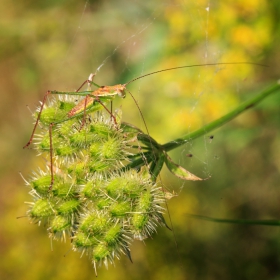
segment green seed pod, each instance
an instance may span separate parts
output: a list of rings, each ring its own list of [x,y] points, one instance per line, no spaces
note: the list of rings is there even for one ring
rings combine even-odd
[[[149,218],[147,213],[137,213],[133,215],[132,222],[133,229],[134,235],[135,236],[137,235],[136,239],[140,239],[141,240],[146,238],[146,233],[145,235],[144,232],[144,230],[147,224]],[[145,236],[145,237],[140,238],[140,236]]]
[[[105,142],[104,142],[100,150],[101,158],[113,160],[121,160],[121,158],[123,155],[123,147],[121,139],[115,138],[110,138]]]
[[[151,211],[153,211],[152,206],[153,201],[153,197],[150,192],[146,191],[141,194],[136,207],[134,210],[135,213],[133,215],[131,224],[132,226],[132,231],[134,235],[134,238],[142,240],[152,233],[150,226],[151,223],[155,223],[157,221],[152,221],[152,216],[150,212]]]
[[[62,96],[60,95],[59,97],[58,106],[60,110],[65,112],[68,113],[75,105],[75,100],[76,98],[68,96],[69,97]]]
[[[30,184],[33,189],[36,190],[37,193],[41,195],[47,195],[49,192],[50,184],[51,180],[51,176],[48,174],[43,174],[42,176],[37,178],[32,178],[34,179],[30,181]],[[40,176],[42,173],[40,172],[41,174],[35,174],[35,176]]]
[[[86,125],[85,124],[82,130],[76,129],[74,129],[70,136],[69,141],[69,145],[76,147],[79,147],[84,148],[89,146],[90,144],[95,142],[98,138],[96,135],[89,131],[88,130],[86,127]],[[79,124],[78,127],[82,125],[83,124]],[[68,136],[69,138],[69,135]]]
[[[138,201],[138,206],[136,207],[136,211],[149,212],[151,209],[152,208],[153,196],[150,191],[146,190],[148,191],[142,192]]]
[[[59,96],[58,98],[56,97],[49,99],[48,104],[45,104],[44,109],[41,113],[40,119],[40,123],[41,123],[47,126],[51,123],[57,122],[64,119],[67,114],[75,105],[75,98],[71,97]],[[37,119],[38,113],[40,111],[40,107],[38,107],[35,114],[34,113],[34,118]]]
[[[29,216],[32,218],[39,218],[37,219],[43,218],[50,217],[56,214],[54,206],[54,204],[50,199],[42,198],[43,199],[38,199],[34,204],[32,208],[29,211]]]
[[[53,234],[59,236],[57,237],[61,237],[61,234],[64,234],[64,232],[69,231],[70,227],[71,229],[71,224],[70,219],[64,216],[58,215],[59,216],[55,216],[51,223],[50,229]]]
[[[95,200],[102,192],[102,190],[105,180],[99,175],[100,176],[91,179],[82,187],[82,191],[80,192],[84,195],[83,196],[89,199]]]
[[[106,209],[107,209],[110,204],[111,204],[108,200],[108,198],[99,197],[95,200],[97,201],[95,202],[97,207],[99,210]]]
[[[94,211],[94,212],[87,214],[84,215],[84,218],[79,227],[83,232],[94,235],[102,235],[107,229],[110,226],[111,222],[108,215],[105,213]]]
[[[81,183],[80,182],[80,179],[83,179],[86,175],[88,171],[88,169],[86,166],[87,163],[86,160],[81,160],[81,161],[77,159],[78,160],[73,160],[72,162],[68,161],[67,171],[66,171],[71,177],[75,177],[76,179],[77,184]]]
[[[83,232],[80,231],[76,233],[73,239],[73,242],[74,250],[78,249],[81,250],[87,249],[97,245],[99,241],[98,240],[96,237],[89,234],[87,234]]]
[[[131,223],[132,228],[131,229],[135,239],[143,240],[152,234],[156,229],[157,224],[166,225],[164,220],[162,216],[163,208],[159,205],[164,202],[164,198],[161,189],[152,187],[148,190],[147,190],[141,194],[135,208],[134,207],[134,212]]]
[[[112,162],[108,161],[89,161],[87,165],[89,172],[90,173],[92,174],[96,172],[106,172],[110,171],[110,170],[112,166]]]
[[[131,205],[129,201],[125,201],[121,202],[117,202],[112,205],[111,204],[110,210],[109,210],[112,217],[123,217],[129,215],[127,214],[131,212]]]
[[[116,248],[119,246],[120,246],[120,241],[122,237],[123,231],[120,225],[116,225],[108,229],[106,233],[105,232],[104,240],[107,244],[108,246]]]
[[[75,119],[70,119],[66,121],[61,123],[54,127],[54,132],[66,138],[69,138],[69,134],[70,136],[73,132],[73,130],[77,125],[77,120]]]
[[[78,151],[77,150],[70,146],[66,144],[65,145],[61,145],[57,147],[54,144],[53,149],[54,155],[59,156],[63,156],[61,157],[76,155],[74,154]]]
[[[79,200],[75,199],[71,199],[71,200],[61,202],[57,208],[57,210],[58,214],[63,215],[67,215],[72,214],[78,211],[79,207],[81,202]]]
[[[120,196],[133,198],[138,197],[141,192],[145,189],[145,181],[142,181],[142,180],[141,176],[134,171],[132,171],[134,170],[123,173],[119,175],[112,176],[112,177],[109,181],[106,187],[107,193],[113,198],[119,197]]]
[[[107,267],[107,258],[111,256],[112,251],[106,244],[102,243],[101,243],[94,247],[92,255],[92,260],[94,263],[99,262],[104,262]]]
[[[46,106],[42,112],[40,118],[40,123],[41,123],[47,126],[51,123],[55,122],[58,120],[62,120],[65,116],[65,112],[62,110],[55,108]],[[37,118],[37,114],[33,117]]]
[[[141,194],[138,200],[137,205],[138,206],[134,209],[135,211],[136,212],[145,213],[149,213],[152,207],[153,197],[150,192],[146,191],[142,193]]]
[[[59,179],[60,180],[56,180],[52,188],[52,192],[54,196],[62,198],[77,196],[78,194],[77,186],[73,185],[70,177],[66,177],[64,181],[60,176]]]
[[[95,142],[90,145],[89,151],[89,155],[93,158],[95,158],[99,156],[100,150],[102,146],[102,144],[100,140],[99,142]]]
[[[107,139],[109,136],[115,133],[116,129],[114,125],[113,126],[111,121],[109,122],[103,121],[103,120],[102,116],[98,121],[94,123],[90,126],[90,130],[91,132],[96,134],[97,135],[101,138]]]
[[[36,141],[35,143],[37,150],[41,152],[45,152],[50,150],[50,141],[49,132],[47,131],[43,134],[37,135]],[[53,137],[53,139],[52,139],[54,143],[59,143],[59,141],[57,141],[57,138]]]

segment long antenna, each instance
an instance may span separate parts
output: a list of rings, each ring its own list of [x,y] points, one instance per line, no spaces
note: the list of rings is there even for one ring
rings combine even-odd
[[[240,64],[241,66],[243,64],[259,66],[265,67],[269,67],[267,65],[251,62],[224,62],[219,63],[214,63],[198,64],[188,65],[175,67],[169,68],[164,69],[156,71],[146,74],[143,75],[133,79],[126,83],[124,84],[127,85],[139,79],[141,79],[147,76],[163,72],[171,70],[174,70],[184,68],[200,67],[204,66],[208,66],[227,65],[236,65]]]
[[[268,67],[268,66],[262,64],[250,62],[226,62],[224,63],[215,63],[197,64],[181,66],[169,68],[164,69],[145,74],[136,78],[135,78],[124,84],[126,86],[131,83],[139,79],[155,74],[167,71],[185,68],[198,67],[207,66],[228,65],[246,64],[259,66]],[[131,92],[127,89],[126,90],[128,91],[137,107],[139,112],[140,112],[141,118],[143,122],[148,135],[149,137],[150,135],[149,130],[141,110],[135,98]],[[166,199],[165,200],[165,204],[166,208],[168,211],[169,221],[170,221],[174,239],[177,250],[178,250],[178,246],[174,230],[173,223],[171,217]],[[153,149],[153,155],[155,158],[155,152]],[[161,182],[161,178],[159,174],[159,176]]]

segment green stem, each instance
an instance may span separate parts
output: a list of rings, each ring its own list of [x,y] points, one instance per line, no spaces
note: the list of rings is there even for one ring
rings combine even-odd
[[[190,217],[198,219],[203,220],[220,223],[236,224],[255,225],[277,226],[280,226],[280,221],[278,220],[254,220],[236,219],[223,219],[213,218],[205,216],[198,215],[192,214],[186,214]]]
[[[268,96],[273,93],[275,93],[280,90],[280,84],[276,83],[263,91],[258,95],[243,103],[238,107],[229,113],[218,119],[206,125],[201,128],[182,137],[169,142],[163,145],[162,144],[162,148],[166,151],[169,151],[174,149],[188,142],[206,134],[223,125],[236,117],[240,114],[253,107],[264,99]]]

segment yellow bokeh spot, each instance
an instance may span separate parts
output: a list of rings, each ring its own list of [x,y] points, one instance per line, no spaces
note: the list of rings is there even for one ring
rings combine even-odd
[[[232,29],[231,35],[232,41],[235,43],[247,46],[252,46],[256,45],[256,36],[254,30],[246,25],[240,25]]]

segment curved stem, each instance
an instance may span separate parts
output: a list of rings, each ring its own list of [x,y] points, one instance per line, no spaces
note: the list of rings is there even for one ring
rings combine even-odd
[[[187,134],[179,138],[162,145],[161,147],[166,151],[170,151],[188,142],[206,134],[223,125],[236,117],[240,114],[253,107],[264,99],[270,95],[279,91],[280,89],[280,84],[279,82],[266,89],[256,96],[244,102],[234,110],[220,118],[212,122],[193,132]]]

